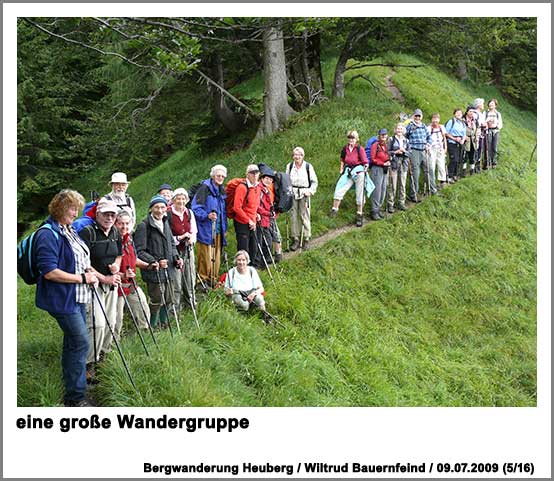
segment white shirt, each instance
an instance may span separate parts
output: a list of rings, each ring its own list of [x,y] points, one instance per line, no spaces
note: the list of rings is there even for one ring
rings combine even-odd
[[[250,291],[253,289],[263,289],[262,283],[256,270],[252,266],[247,266],[247,271],[243,274],[240,273],[236,266],[230,269],[226,277],[224,287],[241,291]]]

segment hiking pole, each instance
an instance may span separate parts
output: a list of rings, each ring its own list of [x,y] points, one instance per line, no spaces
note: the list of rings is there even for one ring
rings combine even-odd
[[[155,338],[153,330],[151,326],[150,320],[146,312],[146,310],[142,303],[142,302],[141,298],[138,292],[138,286],[134,278],[131,278],[131,281],[135,290],[137,294],[138,299],[149,330],[152,338],[155,345],[159,348],[159,347]]]
[[[168,325],[171,336],[173,337],[173,331],[171,325],[169,313],[166,302],[165,297],[165,289],[162,285],[161,279],[160,276],[159,269],[156,269],[156,273],[158,281],[160,288],[163,306],[165,310],[168,322]]]
[[[150,356],[141,333],[137,322],[133,312],[129,303],[127,297],[124,292],[123,288],[120,283],[118,286],[125,303],[130,313],[132,320],[140,339],[147,356]]]
[[[289,229],[289,225],[288,223],[289,215],[293,215],[289,211],[288,215],[285,215],[286,232],[287,242],[287,251],[291,250],[290,249],[290,244]],[[295,202],[295,200],[292,201]]]
[[[280,273],[279,269],[278,269],[271,251],[271,247],[268,244],[266,237],[265,237],[262,232],[262,238],[268,251],[273,265],[276,272],[280,274]]]
[[[364,170],[364,175],[362,191],[361,208],[361,221],[363,227],[363,214],[365,205],[366,181],[367,171]]]
[[[261,246],[258,239],[256,231],[254,231],[254,234],[258,248],[258,249],[260,252],[264,263],[269,275],[271,280],[275,287],[275,282],[273,277],[271,273],[271,271],[269,267],[266,259],[261,248]]]
[[[216,253],[216,221],[212,219],[212,232],[211,255],[211,265],[212,269],[211,274],[211,279],[212,287],[214,287],[217,281],[217,274],[215,273]]]
[[[103,305],[102,304],[96,288],[93,285],[92,288],[93,292],[105,318],[107,324],[118,352],[120,356],[126,371],[131,383],[135,390],[137,390],[136,386],[130,371],[124,356],[119,343],[114,334],[114,332],[107,315]]]
[[[98,356],[96,342],[96,321],[94,305],[94,297],[91,292],[91,305],[92,305],[91,309],[92,319],[93,341],[94,361],[94,365],[96,369],[97,366],[97,362]],[[90,288],[92,292],[93,286],[93,285],[92,284]]]
[[[254,306],[256,307],[267,315],[271,320],[280,325],[283,327],[287,327],[279,321],[276,317],[270,314],[267,310],[261,310],[258,306]],[[249,302],[249,304],[253,304],[253,301],[248,300],[248,296],[250,292],[241,290],[239,293],[241,295],[242,299]]]
[[[204,291],[207,292],[208,290],[208,288],[200,276],[198,272],[197,273],[197,278],[200,282]]]
[[[179,334],[181,334],[180,325],[180,324],[175,304],[174,293],[173,285],[167,267],[165,271],[169,286],[170,298],[172,306],[173,313],[175,317],[175,321],[177,326],[177,330]]]
[[[192,265],[190,251],[192,248],[188,241],[185,246],[187,254],[188,277],[190,281],[186,287],[189,294],[189,304],[190,304],[194,319],[198,329],[200,329],[200,327],[196,311],[196,301],[194,291],[194,281],[192,273]]]

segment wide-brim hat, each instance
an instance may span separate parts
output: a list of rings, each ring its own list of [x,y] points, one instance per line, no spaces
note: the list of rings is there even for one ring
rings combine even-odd
[[[423,113],[421,109],[417,108],[414,111],[413,115],[416,116],[416,115],[423,116]]]
[[[127,184],[131,183],[127,180],[127,177],[125,173],[121,172],[115,172],[117,173],[113,173],[111,179],[110,184],[117,183],[123,183]]]

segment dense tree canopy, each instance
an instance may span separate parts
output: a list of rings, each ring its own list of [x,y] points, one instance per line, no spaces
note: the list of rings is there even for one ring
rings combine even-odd
[[[425,62],[430,62],[463,79],[497,86],[516,103],[528,109],[536,108],[536,18],[294,18],[128,18],[22,18],[18,23],[18,219],[22,224],[45,214],[44,207],[54,192],[91,172],[108,173],[123,166],[128,174],[137,175],[157,165],[175,151],[193,142],[206,142],[212,147],[229,139],[252,139],[279,129],[290,114],[331,96],[343,97],[345,89],[344,75],[354,60],[363,65],[384,54],[398,52],[415,53]],[[264,99],[241,98],[231,93],[232,87],[261,73],[265,80]],[[320,57],[336,58],[333,85],[324,85]],[[284,55],[273,49],[280,44]]]

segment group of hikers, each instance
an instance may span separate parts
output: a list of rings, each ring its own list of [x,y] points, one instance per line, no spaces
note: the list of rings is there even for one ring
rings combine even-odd
[[[85,206],[85,199],[77,191],[65,189],[54,196],[48,207],[50,216],[34,234],[34,260],[37,272],[36,305],[56,319],[64,334],[62,360],[66,406],[90,406],[90,400],[86,396],[87,384],[96,383],[96,367],[115,345],[125,363],[119,345],[126,306],[138,333],[149,331],[153,339],[155,329],[180,329],[178,316],[184,305],[192,310],[197,324],[196,307],[197,291],[220,287],[240,311],[247,311],[254,306],[260,310],[264,321],[269,324],[276,320],[266,309],[263,286],[257,269],[268,269],[282,259],[282,237],[276,220],[280,212],[288,212],[291,226],[290,251],[309,249],[311,236],[311,198],[317,191],[318,181],[314,166],[306,161],[304,149],[296,146],[283,174],[278,173],[265,164],[248,164],[244,178],[231,179],[225,186],[227,168],[219,164],[212,167],[208,178],[188,190],[163,183],[150,200],[148,215],[138,223],[134,201],[127,192],[130,183],[125,173],[117,172],[111,176],[111,192]],[[490,100],[485,112],[483,99],[476,99],[465,111],[456,108],[451,119],[441,126],[439,113],[431,114],[431,124],[425,126],[420,108],[396,125],[392,137],[384,128],[362,148],[357,131],[348,131],[348,142],[341,151],[339,176],[334,193],[330,215],[335,216],[346,193],[353,187],[356,192],[356,226],[362,226],[364,198],[371,197],[371,219],[380,221],[385,198],[387,213],[406,209],[405,201],[419,202],[420,169],[424,170],[423,193],[434,196],[438,189],[463,177],[497,165],[498,134],[503,124],[495,99]],[[221,262],[226,262],[228,219],[233,219],[237,247],[233,267],[220,277]],[[285,210],[278,208],[279,199],[290,196],[290,204]],[[139,268],[149,299],[135,279]],[[284,173],[288,183],[276,185]],[[408,173],[411,187],[407,191]]]

